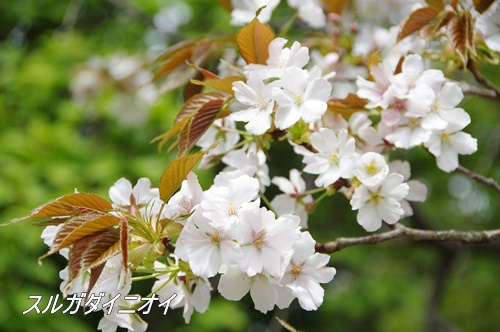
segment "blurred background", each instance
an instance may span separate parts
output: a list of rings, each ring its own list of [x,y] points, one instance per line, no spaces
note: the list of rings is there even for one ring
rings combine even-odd
[[[237,28],[229,26],[230,15],[216,1],[202,0],[175,1],[163,0],[23,0],[0,2],[0,222],[27,215],[32,208],[76,190],[107,196],[108,188],[122,176],[134,182],[141,177],[148,177],[156,184],[163,170],[174,155],[160,154],[150,140],[169,128],[182,102],[182,93],[162,94],[157,87],[145,85],[152,78],[148,62],[171,45],[182,40],[206,35],[207,31],[237,32]],[[326,288],[324,303],[317,312],[302,311],[296,302],[287,310],[264,315],[254,310],[248,295],[242,302],[230,302],[214,293],[210,308],[205,314],[194,313],[191,325],[184,325],[181,310],[169,311],[165,317],[158,311],[144,317],[149,324],[148,331],[279,331],[279,326],[272,316],[276,314],[301,331],[492,331],[500,329],[499,245],[463,246],[459,244],[411,243],[402,240],[381,245],[352,247],[331,255],[331,265],[337,267],[337,276]],[[40,267],[36,261],[47,249],[40,237],[42,229],[23,222],[0,229],[0,331],[94,331],[102,314],[83,315],[22,313],[34,303],[29,295],[42,295],[41,310],[59,291],[59,272],[64,266],[65,260],[49,256]],[[428,202],[415,206],[416,216],[402,222],[416,227],[465,230],[500,228],[500,207],[498,194],[458,173],[446,174],[436,168],[434,159],[421,148],[399,154],[412,164],[412,177],[426,183],[429,189]],[[465,129],[479,140],[479,151],[472,156],[460,157],[463,165],[481,174],[500,180],[500,104],[467,95],[461,106],[471,114],[472,124]],[[362,236],[367,234],[358,225],[347,201],[338,195],[327,199],[309,219],[310,231],[315,239],[323,242],[342,236]],[[290,167],[301,167],[300,158],[290,161],[287,144],[275,144],[269,175],[287,176]],[[357,1],[349,9],[362,20],[364,15],[375,15],[366,9],[375,1]],[[500,85],[500,71],[497,65],[479,68],[494,84]],[[211,184],[213,171],[199,171],[201,184],[206,189]],[[133,286],[146,295],[151,283]],[[276,17],[286,17],[290,12],[279,6]],[[388,24],[396,18],[387,16],[385,22],[380,18],[376,24]],[[269,198],[278,192],[270,187]]]

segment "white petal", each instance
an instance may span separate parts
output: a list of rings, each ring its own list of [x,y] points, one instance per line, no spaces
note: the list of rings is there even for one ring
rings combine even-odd
[[[367,231],[372,232],[378,230],[382,225],[382,220],[380,215],[377,209],[370,204],[365,204],[360,208],[358,212],[357,219],[358,223]]]
[[[221,295],[225,298],[229,300],[235,301],[239,301],[250,289],[250,280],[246,274],[242,273],[238,266],[230,266],[226,272],[221,276],[219,284],[218,289]]]

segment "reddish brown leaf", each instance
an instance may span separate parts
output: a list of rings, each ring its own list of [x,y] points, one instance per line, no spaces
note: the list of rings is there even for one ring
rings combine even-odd
[[[261,23],[256,17],[249,25],[240,30],[236,37],[236,41],[242,57],[249,64],[265,64],[269,56],[268,46],[274,38],[275,40],[275,35],[270,27]]]
[[[87,289],[87,297],[90,295],[92,290],[103,271],[105,266],[105,262],[91,269],[90,277],[89,281],[89,285]]]
[[[209,92],[207,93],[202,93],[195,95],[185,102],[183,106],[173,122],[176,123],[180,122],[183,118],[192,116],[196,114],[204,105],[210,102],[224,99],[228,96],[217,92]]]
[[[184,87],[183,93],[184,101],[188,100],[195,95],[201,93],[204,87],[196,84],[193,84],[192,80],[199,80],[203,78],[203,76],[201,72],[199,72],[194,79],[191,79]]]
[[[470,13],[459,13],[456,17],[451,18],[447,26],[447,34],[450,41],[456,52],[459,56],[464,65],[468,62],[468,49],[471,45],[473,36],[473,26],[471,21],[472,19]]]
[[[172,57],[175,53],[182,52],[186,49],[193,49],[195,45],[201,41],[203,40],[200,38],[196,38],[189,40],[180,42],[170,47],[153,62],[159,62],[164,61]]]
[[[419,32],[420,36],[424,38],[429,38],[433,36],[440,28],[447,25],[451,18],[452,18],[456,15],[452,12],[448,11],[442,11],[437,17],[435,21],[434,22],[423,27]]]
[[[99,196],[93,194],[83,193],[76,193],[58,198],[34,209],[29,216],[24,217],[11,220],[1,225],[4,226],[24,220],[31,220],[52,218],[51,220],[37,223],[35,224],[43,226],[60,224],[66,221],[69,217],[96,211],[107,211],[112,209],[111,204]]]
[[[401,31],[398,37],[398,41],[402,39],[421,29],[432,22],[440,12],[437,9],[432,7],[425,7],[416,10],[411,14],[405,22]]]
[[[395,75],[396,75],[402,72],[402,65],[404,61],[405,57],[406,56],[402,56],[398,62],[398,63],[395,69],[394,74]]]
[[[64,224],[59,231],[56,236],[49,252],[41,257],[41,259],[71,245],[77,241],[89,235],[91,235],[111,227],[117,225],[121,218],[112,215],[99,212],[92,212],[81,215],[75,216],[69,219],[69,221]]]
[[[198,140],[214,121],[219,113],[223,105],[229,97],[228,95],[222,95],[220,99],[211,100],[203,104],[196,113],[191,116],[190,119],[180,132],[179,141],[179,156],[184,155],[190,151]]]
[[[89,269],[95,268],[106,261],[108,259],[119,252],[120,248],[120,232],[118,228],[98,232],[87,236],[74,243],[70,249],[69,254],[68,269],[69,267],[69,279],[64,291],[65,293],[70,287],[72,282],[82,273]]]
[[[193,49],[191,48],[183,48],[178,51],[171,56],[160,68],[154,75],[153,80],[155,80],[162,76],[162,75],[167,74],[176,69],[182,65],[185,65],[186,60],[190,59],[193,53]]]
[[[474,0],[474,6],[476,10],[480,13],[482,13],[487,10],[490,6],[496,0]]]
[[[346,120],[353,114],[360,111],[365,111],[365,105],[367,104],[367,100],[359,97],[355,94],[349,93],[347,97],[342,99],[336,98],[331,99],[328,103],[328,110],[341,114]]]
[[[219,79],[221,78],[217,75],[209,71],[194,64],[190,63],[188,63],[189,66],[199,71],[205,79]]]
[[[125,271],[128,271],[128,262],[129,258],[128,254],[129,242],[129,225],[127,219],[126,220],[125,218],[121,220],[120,225],[120,247],[122,255],[122,261],[123,267]]]

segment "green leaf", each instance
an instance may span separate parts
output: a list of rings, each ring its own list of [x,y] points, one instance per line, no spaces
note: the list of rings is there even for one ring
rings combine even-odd
[[[175,159],[166,169],[163,173],[160,180],[159,188],[160,194],[160,198],[166,203],[181,184],[182,182],[200,159],[208,152],[204,151],[195,154],[182,157]]]

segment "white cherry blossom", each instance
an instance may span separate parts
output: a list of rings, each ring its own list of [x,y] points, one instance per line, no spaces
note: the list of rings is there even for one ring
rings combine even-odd
[[[254,276],[259,273],[265,273],[274,277],[281,277],[291,254],[291,245],[298,237],[300,220],[297,216],[289,215],[285,215],[275,219],[274,213],[264,208],[259,208],[255,209],[245,209],[240,212],[240,219],[235,228],[236,239],[241,247],[242,257],[239,263],[242,270],[250,276]]]
[[[291,67],[286,69],[280,81],[283,89],[273,87],[273,97],[276,101],[278,105],[276,110],[275,121],[276,126],[280,129],[286,129],[294,124],[302,118],[307,123],[311,123],[320,119],[327,109],[327,104],[332,88],[330,83],[325,79],[320,77],[321,73],[320,69],[309,71],[300,69],[296,67]]]
[[[370,232],[378,230],[382,225],[382,220],[389,224],[394,224],[405,214],[399,202],[408,195],[409,188],[407,184],[403,183],[404,177],[399,174],[389,174],[380,186],[370,187],[363,185],[357,188],[351,200],[351,205],[353,210],[358,210],[357,221],[366,230]]]
[[[299,42],[295,41],[290,48],[284,47],[287,42],[285,38],[276,38],[270,43],[268,48],[269,52],[269,57],[266,62],[266,65],[258,64],[250,64],[244,67],[245,75],[248,76],[252,73],[258,73],[263,79],[274,78],[281,78],[286,68],[294,67],[303,68],[310,60],[308,47],[302,47]]]
[[[389,173],[389,167],[386,162],[385,158],[381,155],[377,153],[372,152],[368,152],[361,156],[358,162],[356,171],[355,172],[356,177],[361,181],[361,183],[367,186],[375,186],[380,185]]]
[[[235,92],[235,97],[238,102],[231,105],[232,110],[235,111],[231,114],[231,118],[237,121],[243,121],[248,123],[244,126],[250,134],[261,135],[267,131],[272,125],[272,121],[271,114],[274,108],[274,102],[271,91],[272,83],[266,85],[261,77],[257,74],[249,75],[247,82],[238,81],[233,83],[233,89]]]
[[[293,168],[290,172],[290,180],[283,177],[274,177],[271,182],[280,188],[279,189],[285,194],[276,195],[271,202],[271,205],[277,213],[281,216],[285,214],[293,214],[298,215],[301,221],[300,224],[302,228],[307,228],[308,214],[306,205],[313,202],[313,196],[305,194],[306,190],[306,186],[305,182],[302,178],[299,171]]]
[[[348,135],[347,130],[343,129],[337,135],[329,129],[325,128],[321,128],[318,132],[313,133],[310,138],[311,144],[318,152],[316,153],[304,152],[304,150],[295,150],[299,153],[304,155],[303,162],[307,165],[304,169],[304,172],[319,175],[315,182],[318,187],[326,187],[341,178],[353,178],[356,167],[356,163],[358,155],[355,151],[355,140],[352,138],[348,139]]]
[[[389,163],[389,169],[390,173],[397,173],[403,175],[404,179],[409,186],[409,190],[408,194],[404,199],[399,202],[404,210],[404,217],[413,216],[413,210],[409,202],[423,202],[426,200],[428,191],[425,184],[417,180],[410,180],[411,173],[411,169],[409,161],[394,160]]]
[[[210,292],[212,288],[209,281],[204,278],[188,278],[184,272],[178,272],[175,277],[171,280],[171,273],[168,273],[158,276],[156,281],[153,286],[152,292],[158,294],[161,302],[166,301],[171,298],[170,304],[170,308],[174,309],[183,307],[183,317],[187,325],[188,324],[195,309],[198,312],[203,313],[207,310],[210,302]],[[164,269],[167,267],[162,263],[155,261],[155,269]],[[174,256],[173,256],[176,260],[178,259]]]
[[[438,168],[446,172],[454,171],[459,165],[458,160],[458,155],[468,155],[474,153],[477,149],[477,140],[469,134],[461,131],[471,122],[469,113],[461,112],[448,123],[447,127],[443,130],[434,130],[425,145],[436,158]]]
[[[259,181],[246,175],[241,175],[237,178],[227,177],[221,177],[222,172],[218,178],[218,182],[204,193],[205,197],[201,204],[203,211],[203,215],[210,220],[215,226],[230,227],[232,223],[236,222],[239,218],[240,211],[244,208],[245,204],[249,203],[258,197],[259,189]]]
[[[224,227],[215,225],[203,216],[201,209],[197,209],[194,214],[190,218],[181,232],[177,241],[175,253],[178,257],[184,261],[189,262],[191,269],[196,276],[207,278],[211,277],[218,273],[222,264],[236,264],[241,256],[240,246],[234,241],[233,227]]]
[[[315,242],[308,232],[302,232],[298,241],[293,244],[294,252],[281,283],[290,289],[293,295],[297,297],[302,308],[309,311],[315,310],[323,303],[324,291],[320,284],[330,282],[334,277],[336,273],[335,268],[325,266],[329,263],[330,256],[319,253],[315,253]]]
[[[298,12],[298,18],[306,23],[313,28],[318,29],[325,27],[326,23],[326,16],[319,0],[309,0],[305,1],[295,0],[287,0],[288,5],[293,8],[296,8]]]
[[[234,301],[240,301],[249,291],[256,310],[265,313],[273,309],[275,305],[282,309],[288,307],[294,297],[288,292],[271,278],[265,274],[260,273],[250,277],[236,265],[229,267],[221,277],[218,287],[220,294],[226,299]]]
[[[196,175],[192,171],[187,175],[187,179],[182,182],[181,190],[174,195],[169,199],[168,205],[171,209],[174,215],[170,216],[171,219],[174,219],[184,225],[184,221],[183,217],[185,217],[192,213],[195,208],[200,204],[203,198],[203,192]]]

